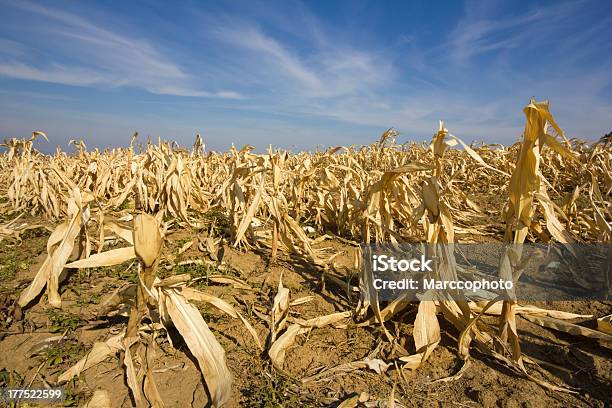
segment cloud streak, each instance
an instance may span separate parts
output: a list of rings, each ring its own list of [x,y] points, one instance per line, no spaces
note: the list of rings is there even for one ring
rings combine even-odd
[[[466,8],[465,16],[459,21],[454,29],[449,33],[447,46],[451,49],[450,55],[456,63],[465,63],[473,57],[494,51],[507,50],[522,46],[529,47],[534,45],[539,46],[551,39],[555,26],[573,15],[582,2],[566,3],[557,3],[552,6],[536,8],[521,14],[514,14],[499,16],[483,10],[482,3],[468,2]]]
[[[72,115],[83,110],[83,122],[99,128],[106,120],[85,120],[89,117],[117,118],[113,132],[120,125],[131,135],[130,122],[169,131],[176,128],[186,133],[209,129],[219,132],[220,143],[255,143],[258,134],[262,139],[258,147],[267,147],[265,135],[290,145],[312,148],[312,143],[351,143],[353,134],[360,142],[393,125],[408,138],[428,139],[441,118],[455,134],[465,138],[509,143],[520,137],[523,120],[521,109],[531,97],[551,99],[554,114],[570,136],[595,136],[609,125],[612,55],[609,18],[591,2],[560,2],[514,6],[495,2],[466,3],[462,9],[440,12],[434,22],[413,16],[413,7],[395,7],[375,13],[340,3],[330,6],[336,14],[328,15],[329,8],[313,3],[285,3],[273,9],[266,3],[169,5],[161,2],[141,10],[131,4],[115,11],[101,4],[69,3],[67,8],[24,2],[3,4],[3,8],[15,14],[0,29],[0,86],[20,90],[61,95],[64,84],[80,87],[65,91],[88,105],[63,107]],[[39,107],[31,117],[45,121],[43,100],[30,102]],[[0,102],[16,113],[27,104],[23,95],[20,107]],[[146,90],[135,95],[133,89]]]
[[[56,83],[65,85],[88,86],[133,87],[143,89],[154,94],[237,99],[243,97],[238,92],[229,90],[207,91],[194,86],[193,79],[169,57],[160,53],[147,41],[126,36],[101,27],[78,15],[28,2],[17,2],[10,5],[28,14],[29,26],[35,39],[45,38],[44,54],[61,57],[73,63],[69,65],[55,60],[35,65],[27,60],[38,60],[39,53],[36,46],[31,46],[29,58],[4,58],[0,65],[0,75],[21,79]],[[20,44],[22,49],[27,49],[27,44]],[[37,23],[43,18],[44,23]]]
[[[212,35],[221,42],[231,46],[233,52],[228,56],[232,61],[233,66],[241,70],[243,76],[254,78],[256,82],[268,84],[276,92],[291,94],[291,98],[321,99],[352,95],[359,93],[373,93],[392,82],[395,74],[393,66],[376,53],[363,49],[359,49],[337,42],[330,38],[326,42],[321,32],[311,41],[303,44],[301,52],[297,52],[297,47],[288,47],[279,40],[271,36],[251,21],[239,24],[226,24],[212,29]]]

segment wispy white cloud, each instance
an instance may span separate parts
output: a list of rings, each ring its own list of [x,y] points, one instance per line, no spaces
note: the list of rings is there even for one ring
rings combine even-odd
[[[289,46],[267,34],[255,24],[246,22],[236,26],[225,24],[212,29],[214,37],[231,46],[234,53],[234,67],[242,68],[244,75],[254,77],[272,88],[274,92],[291,93],[292,97],[317,98],[330,98],[360,93],[374,92],[393,81],[394,71],[392,64],[373,52],[338,43],[332,39],[321,41],[321,32],[314,42],[304,43],[302,53],[294,47]]]
[[[438,119],[446,120],[448,128],[462,138],[509,143],[520,137],[523,120],[521,109],[531,96],[551,99],[553,113],[569,136],[589,137],[608,126],[612,103],[609,97],[612,63],[609,41],[610,16],[591,24],[594,3],[558,2],[510,7],[495,1],[468,3],[459,18],[451,12],[439,18],[446,23],[428,32],[436,24],[406,20],[406,27],[390,27],[382,17],[393,9],[376,16],[363,16],[351,9],[349,22],[324,16],[308,3],[285,3],[274,7],[253,0],[236,7],[220,3],[203,7],[197,4],[175,8],[167,19],[160,4],[152,14],[119,16],[101,6],[70,4],[71,13],[53,6],[25,2],[5,4],[33,18],[24,29],[27,35],[2,29],[12,40],[0,40],[0,76],[88,87],[138,87],[152,94],[188,96],[193,98],[132,97],[128,92],[122,105],[105,107],[106,99],[92,103],[84,113],[82,129],[112,121],[116,132],[129,134],[138,126],[165,134],[177,129],[184,134],[207,129],[219,135],[219,147],[232,141],[265,147],[268,142],[309,147],[318,143],[341,143],[368,142],[368,136],[393,125],[403,133],[403,138],[427,139],[436,130]],[[152,17],[160,19],[144,29],[138,25]],[[356,22],[360,17],[369,22],[362,27]],[[44,100],[33,104],[43,110]],[[161,22],[165,31],[155,31]],[[74,116],[81,107],[73,107]]]
[[[14,78],[70,85],[77,85],[81,86],[92,85],[108,82],[112,80],[112,78],[97,71],[75,67],[68,67],[55,64],[44,69],[41,69],[21,63],[0,63],[0,75]]]
[[[256,53],[261,54],[264,59],[270,58],[276,66],[282,69],[283,74],[301,82],[305,85],[315,88],[321,88],[321,82],[317,75],[302,63],[299,58],[288,50],[277,41],[263,33],[255,27],[240,28],[236,27],[224,27],[216,30],[217,35],[225,41],[237,47],[242,47],[253,51]]]
[[[75,14],[24,1],[10,4],[11,6],[21,10],[36,18],[45,19],[45,24],[37,24],[35,19],[25,27],[36,38],[45,38],[45,42],[31,47],[29,58],[21,57],[4,58],[0,65],[0,75],[15,78],[82,86],[92,85],[103,86],[129,86],[144,89],[152,93],[182,96],[214,97],[235,99],[242,96],[237,92],[225,90],[214,91],[202,90],[194,84],[193,78],[189,75],[167,55],[164,55],[147,41],[116,33]],[[31,61],[36,60],[41,47],[46,55],[54,55],[57,60],[51,63],[37,64]],[[22,49],[27,49],[26,44],[20,44]],[[61,61],[60,57],[69,62]]]
[[[509,14],[499,15],[494,12],[495,2],[490,3],[488,7],[483,7],[482,2],[468,2],[466,8],[465,15],[448,35],[448,41],[445,47],[450,47],[450,55],[455,62],[462,63],[466,62],[471,58],[488,52],[511,49],[523,46],[541,46],[548,40],[555,37],[554,29],[558,28],[557,24],[564,19],[571,17],[573,12],[581,6],[581,2],[565,3],[556,3],[550,6],[535,8],[521,14]]]
[[[7,95],[14,97],[21,97],[31,99],[44,99],[60,101],[78,101],[78,98],[71,97],[59,94],[53,94],[40,92],[36,92],[16,90],[9,90],[1,89],[0,94]]]
[[[19,57],[24,57],[27,53],[27,49],[17,42],[9,39],[0,38],[0,54],[9,55]]]

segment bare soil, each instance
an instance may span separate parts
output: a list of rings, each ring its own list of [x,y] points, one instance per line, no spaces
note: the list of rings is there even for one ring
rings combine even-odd
[[[612,352],[593,340],[571,336],[546,329],[519,318],[518,324],[523,352],[539,363],[539,367],[527,366],[534,375],[556,384],[577,390],[575,394],[549,391],[473,349],[471,365],[459,380],[437,381],[457,373],[463,362],[457,357],[457,331],[442,321],[443,341],[424,366],[415,371],[391,369],[381,374],[368,370],[355,371],[304,383],[303,379],[329,368],[370,357],[384,356],[385,346],[380,328],[351,326],[347,329],[321,328],[301,337],[287,352],[284,373],[275,372],[266,355],[261,353],[241,323],[209,307],[201,306],[203,316],[226,352],[229,367],[234,377],[232,406],[260,407],[335,406],[352,396],[361,395],[363,399],[384,406],[395,386],[395,399],[406,406],[513,407],[603,407],[612,404]],[[45,296],[15,319],[13,305],[21,290],[29,284],[45,256],[48,231],[41,229],[27,232],[19,245],[5,240],[0,243],[0,386],[39,387],[55,384],[59,375],[83,356],[95,341],[102,341],[126,326],[127,317],[97,317],[100,302],[114,289],[135,279],[134,269],[127,266],[71,271],[61,287],[63,306],[59,311],[49,307]],[[198,288],[225,299],[237,307],[253,325],[262,340],[268,338],[269,328],[266,317],[281,276],[293,299],[312,294],[314,301],[291,307],[293,317],[309,318],[354,308],[358,299],[355,295],[348,297],[347,288],[332,279],[322,279],[321,273],[305,263],[284,255],[270,265],[268,251],[242,252],[225,245],[223,261],[234,273],[253,287],[253,292],[201,280]],[[165,335],[158,337],[159,350],[155,367],[156,383],[167,407],[206,406],[208,401],[206,388],[196,362],[176,333],[171,333],[176,348],[171,347]],[[123,371],[117,355],[88,370],[65,386],[68,396],[63,406],[79,406],[85,403],[97,388],[111,393],[113,407],[133,407]],[[584,314],[606,315],[612,312],[611,303],[591,302],[557,302],[538,306]],[[178,260],[198,259],[204,256],[195,246],[178,257],[177,250],[193,235],[184,231],[169,236],[164,252],[168,258]],[[400,334],[407,349],[414,350],[411,336],[416,307],[389,324],[389,328]],[[200,266],[185,266],[167,270],[162,263],[157,274],[189,273],[203,277],[212,271]],[[321,243],[343,253],[338,259],[348,265],[351,261],[351,246],[336,240]]]

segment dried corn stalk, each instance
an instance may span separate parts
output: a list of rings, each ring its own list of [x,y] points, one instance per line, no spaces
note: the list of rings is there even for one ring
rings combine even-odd
[[[157,217],[143,213],[134,217],[133,235],[131,239],[135,246],[106,251],[69,264],[74,268],[108,266],[112,259],[121,262],[135,256],[139,259],[139,281],[126,332],[103,343],[96,343],[93,348],[85,357],[69,370],[60,376],[60,383],[68,380],[120,350],[124,351],[124,361],[130,389],[138,406],[148,406],[159,407],[163,406],[163,401],[157,390],[150,366],[155,347],[141,322],[142,318],[149,313],[149,307],[156,307],[161,320],[152,326],[166,327],[174,326],[184,338],[191,352],[196,358],[203,374],[212,399],[211,403],[215,406],[222,406],[227,403],[231,396],[232,375],[227,367],[224,350],[217,341],[199,312],[189,301],[206,302],[232,317],[240,319],[258,347],[262,348],[258,335],[248,321],[228,303],[219,298],[185,287],[191,277],[184,275],[177,275],[162,281],[155,277],[155,269],[160,256],[163,239],[163,230]],[[111,302],[121,301],[122,296],[113,294]],[[122,293],[128,293],[131,287],[122,289]]]
[[[77,187],[72,191],[72,195],[68,202],[68,220],[58,225],[51,235],[47,244],[47,256],[31,284],[22,292],[19,298],[18,303],[20,307],[25,307],[40,294],[44,287],[47,286],[47,293],[50,304],[55,307],[61,307],[61,298],[59,294],[59,286],[60,276],[75,246],[75,241],[83,229],[84,224],[89,220],[89,210],[88,205],[92,198],[90,194],[80,192]]]
[[[540,231],[533,219],[537,208],[535,204],[537,202],[542,210],[548,232],[557,240],[564,243],[573,242],[573,238],[557,219],[553,206],[546,191],[546,183],[540,171],[541,153],[546,145],[550,146],[555,152],[569,160],[576,160],[571,152],[553,136],[547,133],[549,124],[559,135],[563,135],[561,129],[557,126],[548,109],[548,102],[536,102],[532,99],[530,103],[524,110],[526,117],[526,123],[518,159],[510,180],[508,201],[503,211],[504,220],[506,224],[505,241],[514,244],[507,246],[500,262],[500,279],[517,281],[518,277],[516,271],[521,258],[522,248],[530,228]],[[513,359],[518,362],[521,356],[519,341],[516,325],[515,315],[516,301],[504,301],[502,312],[500,316],[500,337],[502,341],[508,341],[511,346]],[[511,291],[508,296],[515,296]]]
[[[156,284],[154,269],[156,244],[150,254],[124,224],[135,210],[158,214],[174,226],[205,228],[211,233],[205,242],[210,253],[223,234],[229,234],[233,244],[241,249],[269,247],[273,258],[289,252],[322,271],[334,268],[334,254],[321,249],[313,235],[331,231],[343,240],[381,243],[429,242],[441,259],[434,273],[446,278],[455,276],[453,255],[446,245],[480,236],[519,244],[528,239],[541,242],[558,241],[610,242],[612,238],[612,152],[607,141],[591,144],[578,140],[566,141],[544,103],[531,102],[525,109],[527,121],[522,141],[511,146],[468,145],[447,132],[442,123],[430,144],[396,143],[398,133],[390,129],[369,146],[338,146],[325,151],[292,153],[270,148],[267,154],[256,154],[250,146],[225,152],[205,152],[203,140],[198,134],[192,152],[161,140],[138,147],[136,133],[127,148],[88,151],[84,141],[73,141],[75,153],[69,154],[58,149],[53,155],[43,155],[33,148],[34,139],[47,136],[37,131],[30,138],[5,140],[0,158],[0,188],[8,200],[0,204],[0,211],[8,215],[26,213],[42,216],[57,225],[47,244],[47,257],[30,286],[21,294],[19,305],[29,305],[46,287],[50,303],[60,305],[59,284],[65,269],[112,265],[138,256],[142,282],[114,296],[120,302],[137,289],[135,312],[140,310],[130,327],[130,338],[145,336],[136,322],[149,310],[157,306],[168,325],[167,301],[189,315],[188,301],[198,298],[184,288],[185,282]],[[361,312],[373,308],[374,316],[363,324],[383,324],[385,335],[408,367],[417,367],[433,351],[439,337],[437,319],[444,316],[460,333],[459,355],[467,361],[471,344],[524,374],[515,323],[515,314],[542,317],[542,312],[509,302],[473,306],[456,294],[431,304],[412,305],[401,298],[381,307],[365,276],[360,283],[366,296]],[[407,307],[417,307],[414,355],[400,349],[384,323]],[[283,319],[285,303],[281,295],[271,325],[271,347],[278,343],[275,366],[282,366],[281,338],[287,344],[307,327]],[[500,314],[500,335],[512,345],[512,360],[490,348],[496,334],[479,320],[484,313]],[[484,211],[480,196],[485,193],[509,197],[501,219]],[[501,266],[503,276],[513,276],[513,259],[521,255],[511,247]],[[20,230],[16,224],[7,224],[0,237],[16,237]],[[140,379],[153,402],[159,400],[145,374]],[[104,251],[106,244],[119,239],[128,246]],[[218,402],[224,400],[226,385],[219,384]],[[226,277],[217,278],[245,288],[246,284]],[[244,319],[216,301],[228,315]],[[559,313],[549,312],[548,318],[563,319]],[[545,324],[563,327],[558,322],[547,320]],[[126,360],[130,373],[137,368]],[[149,232],[159,242],[155,228]],[[202,363],[203,371],[214,370]],[[98,253],[89,256],[93,245]],[[96,223],[97,234],[90,233]],[[143,353],[144,364],[150,355]]]

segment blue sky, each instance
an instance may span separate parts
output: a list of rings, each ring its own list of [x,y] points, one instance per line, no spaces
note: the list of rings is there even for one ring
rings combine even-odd
[[[451,132],[465,140],[510,144],[520,136],[524,122],[522,108],[531,97],[551,100],[551,109],[567,136],[594,139],[612,130],[612,2],[608,1],[408,2],[321,1],[169,2],[134,1],[124,2],[0,1],[0,137],[27,136],[33,129],[46,131],[52,142],[39,145],[48,152],[74,138],[83,138],[89,147],[126,146],[132,132],[176,140],[182,145],[192,145],[195,133],[200,132],[209,148],[221,150],[250,143],[260,149],[271,145],[296,150],[325,146],[371,143],[389,126],[401,132],[400,141],[429,139],[442,118]]]

